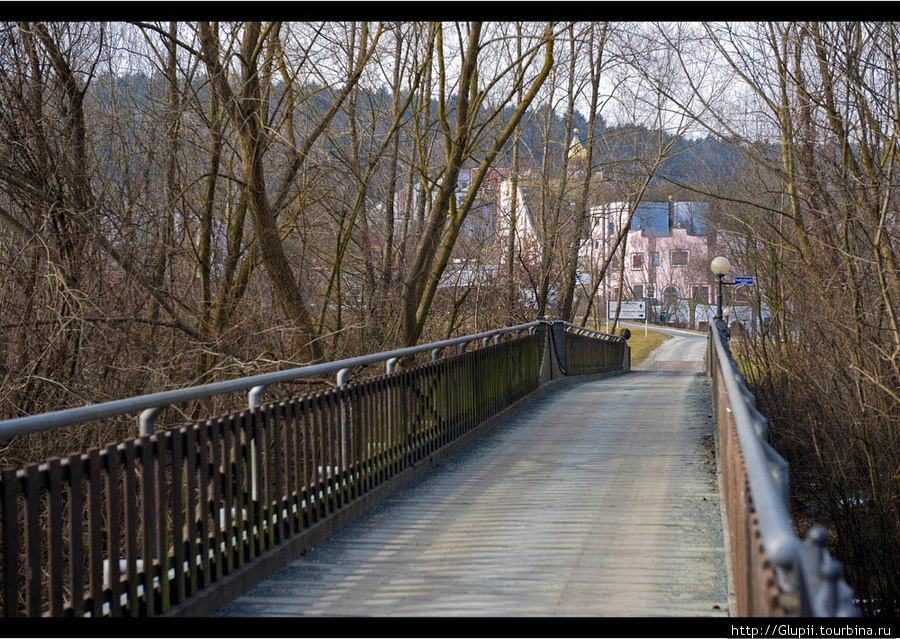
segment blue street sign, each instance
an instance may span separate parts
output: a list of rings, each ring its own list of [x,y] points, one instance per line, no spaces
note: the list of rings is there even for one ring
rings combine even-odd
[[[734,276],[734,284],[739,285],[754,285],[755,281],[754,277],[750,276]]]

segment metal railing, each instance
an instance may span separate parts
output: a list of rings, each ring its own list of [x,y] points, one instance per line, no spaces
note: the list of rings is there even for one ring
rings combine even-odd
[[[550,323],[541,320],[504,329],[329,363],[0,422],[0,438],[141,411],[139,438],[17,469],[0,470],[0,614],[7,616],[136,616],[163,614],[220,584],[273,551],[346,513],[345,507],[386,497],[397,479],[461,440],[554,377],[548,363],[554,357]],[[165,406],[234,391],[249,391],[249,409],[190,425],[154,432],[153,417]],[[619,370],[627,359],[626,342],[558,326],[564,348],[574,359],[598,356],[592,367],[586,360],[578,368],[598,372]],[[261,393],[272,384],[337,372],[338,385],[325,391],[261,405]],[[384,362],[386,373],[370,379],[347,382],[347,373],[355,367]],[[396,370],[398,358],[431,351],[431,362]],[[455,347],[457,353],[441,359],[440,352]]]
[[[430,351],[435,360],[443,350],[454,346],[464,351],[472,341],[485,344],[489,341],[496,341],[508,334],[520,335],[524,332],[534,330],[541,325],[541,320],[529,323],[441,341],[418,346],[399,349],[331,362],[170,391],[156,393],[93,405],[18,418],[0,422],[0,438],[8,438],[25,434],[49,430],[69,425],[140,412],[140,434],[151,434],[153,430],[153,420],[161,409],[172,405],[239,391],[249,391],[249,406],[260,406],[262,392],[275,384],[335,373],[340,374],[337,382],[341,383],[347,372],[355,368],[386,361],[387,372],[391,372],[398,359]]]
[[[630,369],[630,349],[625,338],[603,333],[567,322],[557,320],[552,323],[557,355],[561,369],[568,375],[581,375],[609,369],[619,363]]]
[[[768,421],[755,409],[755,399],[748,389],[728,346],[725,324],[719,320],[710,325],[707,361],[718,432],[724,509],[730,553],[729,561],[734,585],[737,616],[858,616],[852,601],[852,591],[843,578],[843,565],[831,557],[825,546],[828,538],[825,529],[814,527],[804,542],[795,534],[790,513],[787,463],[768,443]]]

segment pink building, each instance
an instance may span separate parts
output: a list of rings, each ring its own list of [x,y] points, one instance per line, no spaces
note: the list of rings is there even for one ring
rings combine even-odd
[[[660,202],[641,202],[632,217],[625,241],[625,266],[620,279],[621,243],[616,250],[611,263],[597,289],[596,304],[604,315],[607,301],[616,299],[621,283],[623,300],[651,299],[651,318],[657,320],[662,313],[666,320],[690,327],[711,317],[716,300],[716,280],[709,267],[717,237],[707,222],[708,203],[665,201]],[[596,283],[600,268],[613,248],[624,224],[628,219],[628,202],[612,202],[590,209],[590,232],[580,251],[579,278],[588,286]],[[531,192],[528,180],[521,180],[517,188],[516,223],[516,247],[526,261],[537,259],[542,240],[538,215],[540,209],[539,194]],[[512,182],[507,179],[500,181],[498,197],[497,238],[505,246],[510,230]]]
[[[620,284],[624,284],[622,300],[653,299],[659,303],[655,310],[680,323],[692,325],[707,318],[708,306],[715,304],[715,278],[709,268],[715,236],[706,225],[707,204],[695,202],[645,202],[638,205],[625,241],[625,262],[620,282],[620,259],[622,248],[619,244],[598,292],[604,308],[607,299],[616,300]],[[615,202],[591,210],[592,226],[589,254],[594,273],[598,272],[607,255],[612,251],[628,212],[627,203]]]

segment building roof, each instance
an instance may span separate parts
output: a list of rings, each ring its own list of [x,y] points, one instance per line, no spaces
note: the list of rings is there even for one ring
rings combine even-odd
[[[660,236],[668,235],[669,229],[669,209],[668,202],[642,202],[637,205],[632,220],[631,229],[640,229],[651,235]]]

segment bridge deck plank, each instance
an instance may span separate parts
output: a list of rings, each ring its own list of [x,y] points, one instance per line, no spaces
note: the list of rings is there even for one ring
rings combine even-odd
[[[712,433],[708,388],[700,371],[704,340],[677,338],[642,371],[603,380],[573,384],[546,394],[467,449],[218,612],[219,616],[346,615],[515,616],[586,615],[726,615],[727,603],[724,550],[717,488],[702,438]]]

